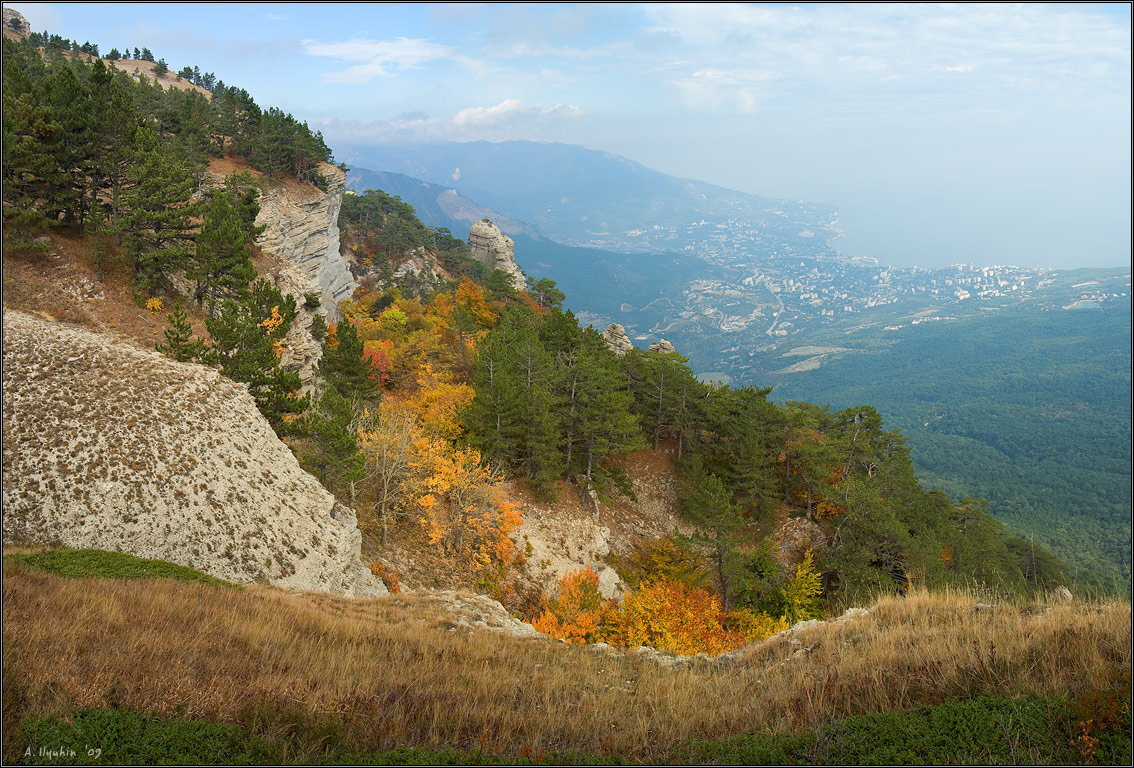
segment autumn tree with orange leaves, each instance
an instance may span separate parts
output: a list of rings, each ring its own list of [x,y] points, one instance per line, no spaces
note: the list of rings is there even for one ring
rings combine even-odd
[[[600,590],[598,577],[588,564],[587,568],[570,571],[561,579],[557,597],[548,602],[543,612],[532,622],[532,626],[543,634],[575,644],[596,642],[605,620],[613,609],[609,601],[604,599]]]

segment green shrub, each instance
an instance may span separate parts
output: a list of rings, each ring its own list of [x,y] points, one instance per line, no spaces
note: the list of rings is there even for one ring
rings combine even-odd
[[[18,564],[50,571],[69,578],[98,577],[119,579],[162,578],[188,582],[198,582],[237,589],[241,587],[191,568],[160,560],[145,559],[122,553],[91,549],[45,551],[32,554],[13,554],[4,556],[5,564]]]
[[[1031,696],[1013,699],[988,695],[967,701],[949,701],[939,705],[885,713],[851,717],[807,734],[748,734],[735,739],[691,745],[688,761],[730,764],[899,765],[988,764],[1082,764],[1085,757],[1071,741],[1075,734],[1075,707],[1066,698]],[[1099,749],[1091,758],[1130,764],[1130,722],[1127,708],[1125,725],[1115,724],[1105,734],[1099,733]]]

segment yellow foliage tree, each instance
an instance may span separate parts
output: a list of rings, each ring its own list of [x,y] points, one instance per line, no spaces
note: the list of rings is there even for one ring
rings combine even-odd
[[[454,298],[455,304],[460,308],[481,328],[493,328],[499,316],[488,305],[483,287],[464,277],[456,290]]]
[[[445,553],[455,558],[459,565],[475,572],[510,563],[516,556],[515,545],[509,537],[522,522],[518,504],[508,500],[499,477],[482,463],[479,451],[469,448],[455,447],[443,438],[421,437],[414,442],[414,455],[409,464],[415,474],[413,498],[420,515],[419,519],[432,544],[441,546]]]
[[[700,588],[692,588],[677,582],[658,581],[644,586],[626,595],[620,610],[612,614],[601,634],[606,641],[626,647],[649,646],[662,651],[683,655],[702,653],[717,655],[746,643],[744,633],[726,630],[722,622],[727,618],[718,596]]]
[[[822,591],[820,576],[814,569],[812,551],[807,549],[802,561],[796,568],[796,573],[783,588],[785,618],[791,623],[803,620],[823,618],[824,613],[819,604],[819,597]]]
[[[459,421],[459,415],[462,410],[468,407],[475,395],[473,388],[467,384],[455,383],[447,371],[438,371],[429,364],[425,364],[418,377],[418,389],[409,399],[409,404],[417,415],[426,431],[434,436],[452,441],[460,437],[464,430]]]
[[[382,546],[386,545],[390,528],[398,516],[407,512],[405,500],[411,480],[411,464],[415,442],[422,437],[416,418],[410,408],[400,401],[387,397],[380,403],[376,419],[368,412],[363,414],[358,425],[359,447],[366,461],[367,474],[375,482],[375,507],[382,531]]]

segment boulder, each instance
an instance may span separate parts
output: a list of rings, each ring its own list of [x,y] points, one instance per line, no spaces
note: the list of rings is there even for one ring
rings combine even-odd
[[[296,460],[262,416],[247,388],[202,365],[175,361],[97,333],[8,310],[3,314],[3,542],[104,549],[170,561],[236,582],[257,582],[355,597],[384,595],[387,588],[360,562],[361,534],[353,511],[339,504]]]

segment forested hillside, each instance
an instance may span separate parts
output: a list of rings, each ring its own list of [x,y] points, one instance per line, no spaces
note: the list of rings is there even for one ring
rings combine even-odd
[[[3,184],[4,220],[5,226],[5,249],[37,249],[35,237],[49,227],[68,227],[99,239],[100,254],[114,247],[115,255],[128,263],[139,286],[151,288],[181,269],[224,277],[243,271],[238,265],[216,263],[238,259],[232,255],[195,253],[194,242],[208,199],[222,195],[220,190],[208,189],[204,173],[210,157],[237,156],[262,173],[268,184],[287,176],[319,185],[318,165],[332,157],[320,134],[275,108],[261,109],[246,91],[208,78],[197,78],[210,90],[162,87],[159,78],[132,77],[116,65],[84,51],[81,45],[42,33],[17,41],[5,37],[3,44],[4,83]],[[237,215],[228,209],[250,203],[239,199],[251,180],[243,179],[228,185],[222,229]]]
[[[425,229],[399,199],[372,190],[344,204],[344,241],[369,273],[336,332],[373,361],[379,370],[380,425],[393,423],[396,408],[412,414],[400,438],[415,451],[456,451],[469,471],[473,460],[524,481],[549,498],[565,494],[610,498],[632,493],[619,459],[639,449],[671,451],[679,463],[682,514],[701,533],[650,542],[615,563],[633,590],[650,608],[632,602],[618,611],[602,606],[594,572],[581,571],[564,580],[558,598],[542,605],[537,628],[578,641],[603,639],[618,643],[658,641],[642,627],[687,613],[720,617],[674,647],[723,649],[745,637],[761,636],[782,621],[821,615],[827,606],[851,605],[879,592],[903,593],[912,587],[981,584],[999,593],[1055,586],[1066,579],[1060,564],[1042,549],[1007,534],[978,500],[955,501],[919,486],[901,434],[885,430],[876,410],[864,405],[835,412],[803,403],[775,406],[764,389],[712,386],[700,382],[677,352],[633,350],[619,358],[594,328],[582,328],[551,281],[529,281],[529,291],[516,295],[498,275],[469,277],[480,266],[468,260],[446,231]],[[433,461],[421,453],[395,476],[406,494],[378,493],[382,540],[410,541],[422,525],[439,558],[462,552],[470,535],[507,529],[507,514],[487,504],[477,525],[454,514],[453,486],[413,473]],[[509,563],[480,548],[481,566],[464,561],[507,602]],[[458,284],[439,278],[429,290],[407,266],[415,249],[426,249]],[[812,541],[789,567],[775,557],[786,523],[793,521]]]
[[[809,396],[839,407],[855,402],[871,402],[903,430],[914,446],[912,458],[924,485],[942,488],[955,497],[970,495],[987,499],[994,514],[1021,535],[1030,536],[1063,555],[1076,582],[1107,591],[1128,589],[1130,580],[1130,317],[1129,308],[1002,312],[995,317],[925,324],[901,330],[892,348],[862,352],[826,363],[818,370],[783,377],[774,392],[776,399]]]

